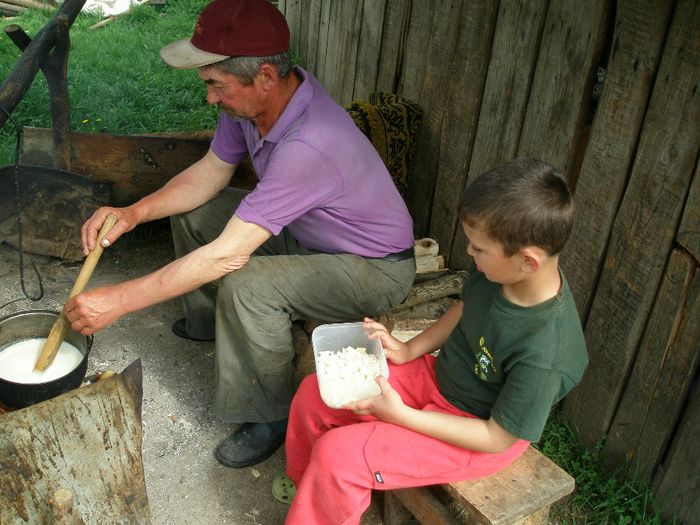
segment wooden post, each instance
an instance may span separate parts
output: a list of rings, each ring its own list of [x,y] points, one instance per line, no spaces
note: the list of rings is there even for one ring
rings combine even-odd
[[[41,69],[46,77],[50,93],[52,118],[54,131],[54,167],[66,170],[70,170],[70,136],[69,109],[67,85],[67,64],[69,45],[69,29],[84,5],[85,0],[66,0],[50,21],[45,24],[32,41],[17,25],[8,26],[5,31],[11,39],[23,52],[11,73],[0,88],[0,104],[7,112],[11,113],[30,87],[38,70]],[[9,115],[0,110],[0,127],[7,121]]]

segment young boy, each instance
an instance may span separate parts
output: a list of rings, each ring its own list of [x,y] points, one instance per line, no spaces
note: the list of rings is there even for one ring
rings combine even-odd
[[[286,441],[287,477],[277,478],[272,488],[276,496],[294,496],[286,524],[357,524],[370,502],[371,491],[437,484],[490,475],[506,467],[523,453],[529,443],[538,441],[552,406],[563,398],[580,380],[588,362],[583,334],[571,292],[558,266],[558,256],[570,233],[574,206],[565,179],[549,165],[533,159],[519,159],[496,168],[478,177],[466,190],[458,212],[477,271],[465,282],[461,303],[449,310],[431,327],[404,344],[391,336],[383,326],[366,317],[364,326],[381,341],[390,363],[389,379],[376,377],[382,394],[350,404],[343,409],[329,409],[321,400],[315,375],[305,378],[292,403]],[[440,348],[437,358],[430,354]]]

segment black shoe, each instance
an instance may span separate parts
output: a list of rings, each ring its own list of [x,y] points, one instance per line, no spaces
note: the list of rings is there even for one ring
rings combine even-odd
[[[285,442],[286,420],[272,423],[245,423],[227,438],[222,441],[216,449],[215,456],[219,462],[228,467],[240,468],[255,465],[263,461],[269,457]]]
[[[175,335],[186,339],[195,341],[204,342],[214,341],[214,338],[200,338],[189,335],[186,331],[186,322],[185,318],[181,318],[176,321],[172,326],[172,330]]]

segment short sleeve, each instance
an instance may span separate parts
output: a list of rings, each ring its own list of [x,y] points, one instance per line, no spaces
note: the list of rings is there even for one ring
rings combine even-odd
[[[248,153],[244,135],[240,125],[234,121],[222,111],[219,116],[213,139],[210,146],[214,154],[221,160],[230,164],[238,164]]]
[[[514,436],[534,443],[539,440],[551,409],[557,398],[561,387],[562,377],[559,371],[523,365],[515,365],[509,370],[506,381],[491,411],[491,415],[497,423]]]

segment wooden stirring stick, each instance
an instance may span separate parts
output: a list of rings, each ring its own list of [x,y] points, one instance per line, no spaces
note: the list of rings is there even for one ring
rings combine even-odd
[[[70,293],[69,298],[79,294],[84,290],[96,266],[99,259],[103,252],[102,241],[106,235],[118,220],[117,216],[109,214],[105,220],[97,238],[96,245],[86,258]],[[34,367],[34,372],[44,372],[53,362],[57,354],[59,348],[64,339],[69,326],[69,322],[63,309],[55,322],[49,334],[43,349]]]

